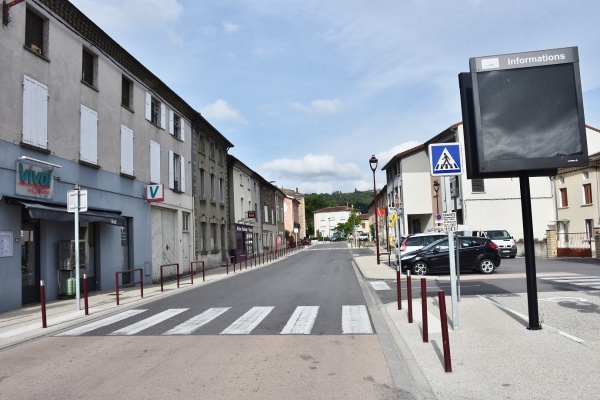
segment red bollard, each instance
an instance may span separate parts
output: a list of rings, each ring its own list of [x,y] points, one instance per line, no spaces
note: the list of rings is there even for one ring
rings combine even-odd
[[[400,310],[402,309],[401,300],[401,274],[399,270],[396,271],[397,281],[397,294],[398,310]]]
[[[445,300],[445,295],[444,291],[438,291],[439,304],[440,308],[440,317],[442,333],[443,345],[444,360],[445,368],[445,372],[452,372],[451,361],[450,348],[448,330],[446,309]]]
[[[45,289],[43,280],[41,280],[40,283],[40,296],[41,302],[42,322],[42,326],[43,328],[47,328],[46,312],[45,297]]]
[[[83,277],[83,283],[84,299],[84,303],[85,315],[89,315],[88,300],[88,296],[87,283],[86,274],[84,274]]]
[[[408,322],[411,323],[413,322],[412,305],[412,295],[411,278],[410,271],[407,271],[407,291],[408,311]]]
[[[422,313],[423,335],[423,342],[428,343],[428,330],[427,307],[427,303],[426,282],[426,278],[421,278],[421,289],[422,309]]]

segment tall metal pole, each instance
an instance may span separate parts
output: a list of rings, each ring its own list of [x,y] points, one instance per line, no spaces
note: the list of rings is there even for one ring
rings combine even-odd
[[[369,161],[370,167],[373,173],[374,190],[373,188],[374,196],[375,218],[375,228],[376,244],[377,264],[380,265],[379,241],[378,226],[378,218],[376,198],[376,189],[375,172],[377,168],[378,159],[373,155]]]
[[[75,284],[76,292],[76,310],[79,311],[80,309],[80,277],[79,264],[80,260],[79,245],[79,223],[80,193],[80,189],[79,185],[75,185],[75,190],[77,194],[76,199],[76,205],[74,217],[74,226],[75,248],[75,272],[76,280]]]
[[[539,320],[537,294],[537,287],[534,243],[533,230],[531,201],[529,177],[526,171],[522,171],[519,176],[521,196],[521,202],[523,225],[526,274],[526,282],[528,298],[529,325],[528,329],[533,330],[537,330],[542,329]]]

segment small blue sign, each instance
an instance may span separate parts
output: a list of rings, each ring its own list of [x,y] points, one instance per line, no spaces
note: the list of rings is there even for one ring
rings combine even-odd
[[[442,143],[438,144],[429,144],[429,154],[431,170],[431,176],[441,176],[460,175],[463,173],[461,159],[461,149],[459,143]]]

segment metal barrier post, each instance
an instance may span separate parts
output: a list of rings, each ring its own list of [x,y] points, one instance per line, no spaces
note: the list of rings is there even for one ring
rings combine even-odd
[[[85,315],[89,315],[88,301],[88,297],[87,282],[86,274],[83,274],[83,283],[84,299],[84,303]]]
[[[398,268],[396,272],[397,284],[397,294],[398,310],[400,310],[402,309],[401,298],[401,274],[399,268]]]
[[[411,278],[410,271],[407,271],[407,288],[408,308],[408,322],[411,323],[413,322],[412,307],[412,295]]]
[[[427,303],[426,282],[426,278],[421,278],[421,289],[422,309],[422,313],[423,335],[423,342],[428,343],[428,330],[427,307]]]
[[[161,265],[160,268],[160,278],[161,292],[163,292],[163,265]]]
[[[179,263],[177,263],[176,266],[176,274],[177,284],[177,288],[180,288],[180,284],[179,267]]]
[[[438,291],[438,296],[440,308],[440,317],[442,333],[443,342],[444,360],[445,368],[445,372],[452,372],[451,360],[449,339],[448,332],[447,317],[445,301],[445,295],[444,291]]]
[[[117,307],[119,304],[119,292],[118,275],[120,273],[116,272],[115,275],[115,279],[116,297],[116,301]]]
[[[45,297],[45,291],[44,282],[42,279],[40,282],[40,294],[41,304],[42,322],[42,326],[43,328],[47,328],[46,310]]]
[[[190,284],[193,284],[194,271],[193,266],[193,262],[190,262],[190,277],[191,281]]]

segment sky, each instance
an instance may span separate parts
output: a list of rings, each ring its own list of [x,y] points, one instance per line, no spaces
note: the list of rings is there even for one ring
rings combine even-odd
[[[385,175],[381,168],[395,155],[425,142],[462,119],[458,80],[459,72],[469,72],[469,58],[574,46],[578,47],[586,124],[600,129],[600,31],[597,27],[600,3],[595,0],[197,0],[70,0],[73,4],[203,116],[234,145],[229,152],[268,181],[275,181],[275,185],[308,194],[373,190],[373,175],[368,162],[373,154],[379,159],[376,181],[378,190],[385,185]]]

